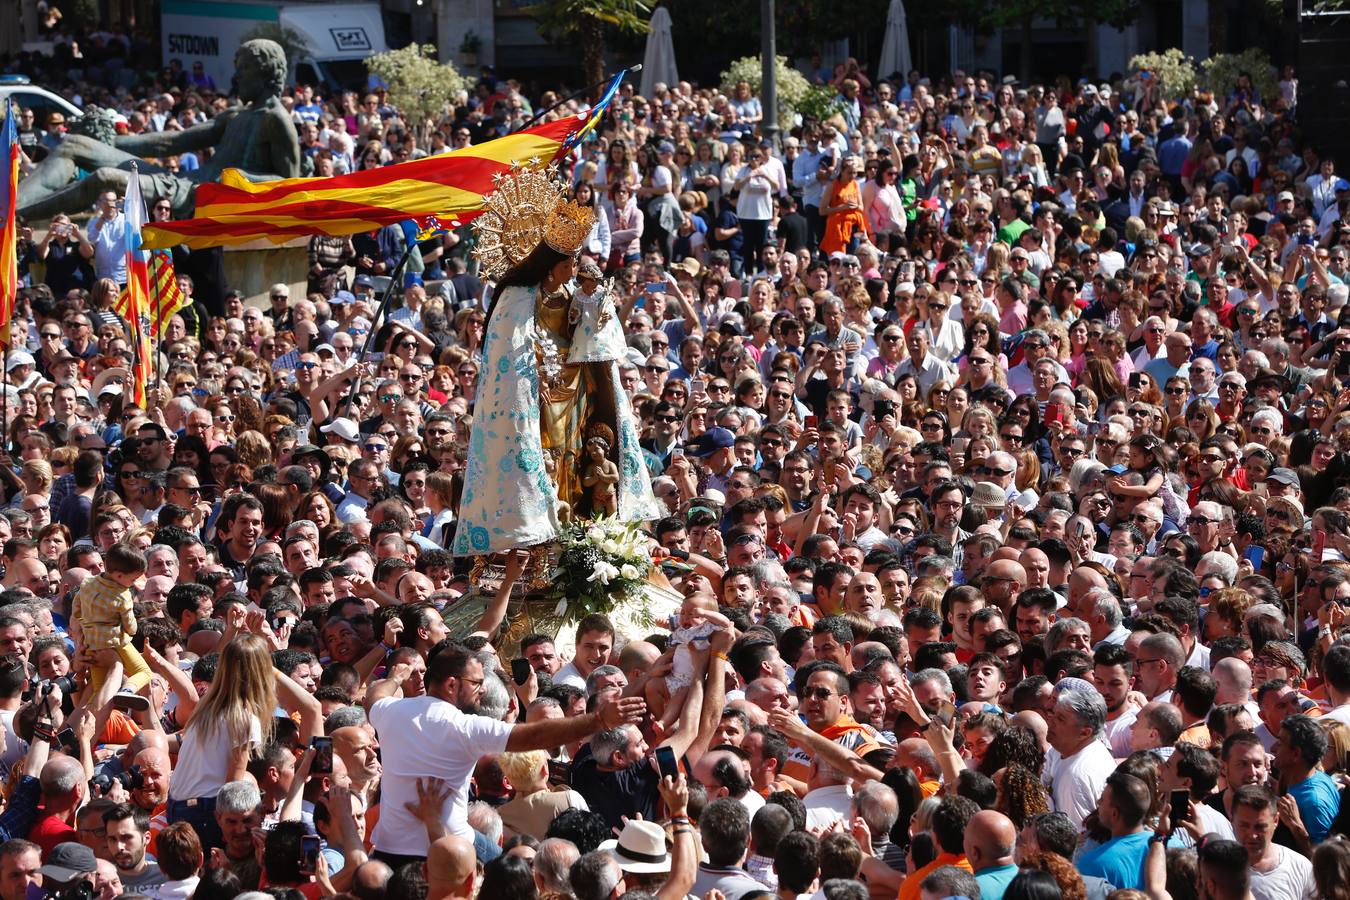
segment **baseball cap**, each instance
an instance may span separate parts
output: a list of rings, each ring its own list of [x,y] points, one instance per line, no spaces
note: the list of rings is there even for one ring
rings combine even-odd
[[[1276,199],[1278,202],[1289,201],[1294,201],[1295,197],[1293,193],[1289,191],[1283,191],[1278,193]]]
[[[1301,489],[1301,481],[1298,475],[1293,470],[1283,467],[1278,467],[1271,470],[1265,481],[1269,482],[1273,482]]]
[[[349,418],[341,417],[335,419],[329,425],[320,427],[320,431],[326,434],[336,434],[345,441],[355,443],[360,439],[360,433],[357,424]]]
[[[336,353],[335,349],[330,343],[323,343],[314,348],[314,352],[319,355],[323,354],[325,352],[335,355]]]
[[[730,430],[720,427],[713,427],[686,445],[686,453],[696,458],[704,458],[720,450],[733,447],[735,443],[735,435]]]
[[[357,275],[353,282],[354,287],[374,288],[374,283],[373,279],[370,275]]]
[[[39,871],[45,877],[61,883],[72,881],[82,875],[95,872],[97,868],[97,862],[93,851],[81,844],[74,842],[64,842],[55,846],[47,856],[46,864],[41,867]]]
[[[25,351],[19,350],[9,354],[6,366],[6,371],[9,372],[20,366],[27,365],[35,365],[35,360],[33,356]]]
[[[351,292],[344,290],[339,290],[330,301],[330,304],[341,305],[351,304],[356,302],[356,298]]]

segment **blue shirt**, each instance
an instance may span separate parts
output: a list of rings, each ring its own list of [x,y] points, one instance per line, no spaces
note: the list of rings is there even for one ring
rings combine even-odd
[[[1080,855],[1077,864],[1080,874],[1100,877],[1118,888],[1143,889],[1143,869],[1152,832],[1146,830],[1113,839]]]
[[[790,175],[793,183],[801,190],[803,206],[812,206],[819,207],[822,199],[825,183],[818,181],[816,177],[823,154],[821,151],[811,151],[805,148],[794,161]]]
[[[90,221],[87,227],[87,238],[94,247],[93,267],[97,278],[110,278],[123,286],[127,283],[125,234],[126,224],[125,216],[119,213],[111,220],[104,220],[100,215]]]
[[[1308,832],[1311,843],[1315,846],[1326,839],[1333,821],[1339,812],[1340,794],[1336,781],[1324,772],[1315,772],[1303,781],[1288,787],[1286,793],[1295,798],[1301,818]]]
[[[980,890],[981,900],[1001,900],[1009,884],[1019,871],[1019,867],[1015,865],[989,867],[975,873],[975,878]]]
[[[1176,176],[1180,174],[1183,166],[1192,148],[1192,141],[1183,134],[1163,142],[1158,148],[1158,155],[1159,167],[1164,174]]]

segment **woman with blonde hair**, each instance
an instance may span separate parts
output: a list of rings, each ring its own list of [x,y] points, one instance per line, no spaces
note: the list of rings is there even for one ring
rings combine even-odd
[[[1350,774],[1350,725],[1327,718],[1320,718],[1319,722],[1326,732],[1328,739],[1328,746],[1322,761],[1323,769],[1328,775],[1343,775]]]
[[[1055,358],[1063,365],[1067,365],[1072,360],[1072,350],[1070,336],[1067,326],[1061,321],[1050,321],[1041,326],[1048,336],[1055,351]]]
[[[1027,447],[1018,451],[1013,455],[1017,462],[1017,473],[1015,477],[1015,485],[1019,491],[1036,491],[1039,487],[1041,469],[1040,462],[1035,449]]]
[[[1004,272],[1009,266],[1010,246],[1001,242],[995,242],[990,248],[986,254],[984,267],[982,272],[991,272],[1000,279]]]
[[[998,424],[992,412],[981,405],[967,410],[962,425],[963,436],[973,439],[997,437],[998,432]]]
[[[503,824],[512,834],[527,835],[538,840],[543,840],[553,819],[567,809],[589,810],[585,799],[573,790],[552,791],[549,785],[549,754],[544,750],[523,752],[509,752],[498,755],[497,759],[502,771],[515,791],[513,799],[497,808]]]
[[[271,631],[263,617],[255,615],[248,624],[263,634],[242,631],[221,646],[215,677],[199,702],[191,689],[179,691],[178,719],[185,721],[166,810],[169,823],[188,821],[208,846],[223,846],[223,835],[214,815],[216,797],[228,783],[246,779],[252,752],[271,743],[277,705],[299,714],[299,744],[306,744],[323,727],[320,703],[272,664]],[[147,654],[151,667],[158,669],[162,660],[152,652]]]
[[[235,449],[240,463],[254,469],[273,463],[273,456],[271,446],[263,434],[254,430],[246,430],[239,434],[235,440]]]
[[[54,479],[52,465],[45,459],[25,460],[21,468],[19,477],[23,484],[27,494],[49,495]]]

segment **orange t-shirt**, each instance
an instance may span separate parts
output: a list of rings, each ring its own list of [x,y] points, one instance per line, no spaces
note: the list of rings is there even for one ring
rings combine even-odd
[[[133,719],[120,710],[112,709],[100,739],[100,743],[119,745],[127,745],[141,729]]]
[[[964,854],[955,854],[943,852],[935,860],[906,877],[898,889],[897,900],[919,900],[921,893],[920,886],[923,880],[934,871],[944,866],[954,866],[973,874],[973,868]]]

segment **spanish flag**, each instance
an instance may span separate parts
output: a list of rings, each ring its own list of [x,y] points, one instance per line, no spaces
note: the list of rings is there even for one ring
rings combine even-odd
[[[136,362],[133,374],[134,390],[132,401],[141,408],[145,407],[146,391],[152,372],[152,351],[150,337],[151,320],[150,316],[148,255],[142,246],[142,232],[147,217],[136,168],[132,167],[124,202],[126,268],[127,272],[126,305],[126,318],[129,323],[136,355]]]
[[[407,162],[326,178],[302,178],[253,183],[237,170],[225,170],[220,184],[203,184],[197,188],[195,219],[151,224],[145,231],[145,247],[161,250],[181,243],[193,248],[246,243],[263,237],[275,243],[316,235],[341,236],[367,232],[412,218],[421,227],[432,217],[450,228],[465,223],[483,210],[483,197],[494,189],[494,176],[508,172],[513,165],[540,166],[555,162],[582,129],[594,124],[596,109],[551,121],[475,146]]]
[[[0,131],[0,140],[6,151],[6,169],[0,183],[0,215],[4,215],[0,227],[0,343],[7,347],[10,343],[10,326],[19,285],[17,246],[16,202],[18,189],[20,154],[14,108],[7,99],[3,127]]]
[[[160,340],[168,323],[175,314],[188,305],[187,299],[178,287],[176,275],[170,254],[163,250],[150,253],[148,268],[150,323],[150,337],[155,340]],[[121,292],[114,306],[114,311],[124,319],[130,321],[130,281],[128,287]]]

